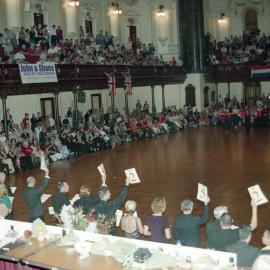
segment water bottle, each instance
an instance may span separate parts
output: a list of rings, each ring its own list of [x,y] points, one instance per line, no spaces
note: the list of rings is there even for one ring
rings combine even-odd
[[[182,244],[181,246],[181,242],[182,241],[178,240],[176,242],[175,258],[176,268],[179,269],[181,264],[181,249],[180,251]]]

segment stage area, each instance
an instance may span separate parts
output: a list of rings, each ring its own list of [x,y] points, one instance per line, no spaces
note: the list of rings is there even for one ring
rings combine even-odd
[[[107,183],[110,188],[113,198],[119,193],[125,182],[124,170],[132,167],[136,168],[142,182],[138,185],[130,186],[128,198],[136,201],[138,205],[138,214],[144,221],[144,217],[151,214],[150,206],[154,197],[164,196],[167,201],[167,214],[171,223],[174,217],[180,213],[180,201],[188,197],[195,201],[195,213],[199,214],[202,210],[202,203],[196,201],[197,183],[200,182],[208,186],[211,199],[210,207],[212,211],[218,205],[224,204],[228,206],[236,224],[248,224],[251,216],[250,198],[246,188],[259,183],[270,200],[270,138],[268,129],[253,129],[247,136],[244,129],[225,131],[218,127],[183,130],[183,132],[169,134],[159,137],[155,140],[148,140],[121,146],[113,150],[108,150],[92,154],[83,155],[74,159],[52,163],[49,168],[51,177],[51,181],[45,193],[52,194],[56,193],[56,184],[58,180],[68,180],[70,185],[70,198],[79,191],[81,185],[89,184],[91,188],[91,193],[95,195],[101,182],[100,174],[96,168],[100,163],[104,163],[107,173]],[[15,194],[14,207],[14,220],[27,221],[27,209],[22,199],[21,193],[26,186],[25,181],[28,176],[33,175],[37,177],[39,184],[43,174],[40,170],[20,172],[7,178],[7,185],[19,187]],[[259,207],[258,216],[259,223],[258,228],[253,235],[252,243],[260,247],[262,234],[265,229],[270,227],[269,219],[270,211],[270,204]],[[52,205],[50,199],[45,203],[46,213],[46,223],[53,224],[53,220],[48,214],[47,208]],[[202,228],[201,234],[203,239],[204,229]]]

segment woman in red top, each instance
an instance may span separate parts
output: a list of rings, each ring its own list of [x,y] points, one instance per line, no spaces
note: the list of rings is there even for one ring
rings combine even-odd
[[[62,39],[63,41],[63,32],[61,28],[61,26],[57,26],[59,27],[56,29],[56,33],[58,44]]]
[[[21,162],[21,166],[25,168],[26,169],[31,169],[33,168],[32,155],[33,150],[29,145],[28,141],[26,140],[24,140],[22,145],[21,148]]]

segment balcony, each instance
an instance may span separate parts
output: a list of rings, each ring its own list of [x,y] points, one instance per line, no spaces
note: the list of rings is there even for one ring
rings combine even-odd
[[[121,66],[99,65],[56,65],[58,83],[23,84],[21,82],[20,74],[18,65],[10,65],[4,64],[0,66],[0,95],[14,95],[46,93],[59,91],[60,92],[75,90],[78,86],[85,90],[90,90],[107,89],[107,78],[104,73],[108,73],[114,71],[115,73],[117,88],[124,88],[124,79],[121,73],[129,71],[132,78],[133,87],[157,85],[180,84],[184,82],[186,78],[186,75],[182,67],[174,66]]]
[[[270,81],[270,76],[268,75],[261,77],[258,79],[253,79],[251,75],[251,66],[255,65],[258,66],[264,67],[264,66],[269,68],[270,63],[263,63],[250,62],[246,63],[236,64],[214,65],[210,65],[206,68],[205,77],[206,82],[211,83],[222,83],[237,82],[241,82],[248,83],[254,81]]]

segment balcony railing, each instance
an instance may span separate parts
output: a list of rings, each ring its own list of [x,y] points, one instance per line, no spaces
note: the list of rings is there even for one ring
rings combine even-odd
[[[210,65],[208,66],[205,73],[205,77],[206,81],[210,83],[235,82],[246,82],[246,83],[254,81],[270,81],[270,76],[267,75],[259,78],[259,79],[252,78],[251,73],[251,68],[253,65],[260,66],[269,66],[270,64],[270,63],[266,62],[262,63],[250,62],[246,63],[234,64]]]
[[[78,87],[87,90],[107,89],[107,77],[105,76],[105,72],[109,73],[113,71],[115,73],[117,88],[124,87],[124,81],[122,73],[129,71],[132,78],[132,83],[134,87],[139,86],[164,85],[171,84],[179,84],[184,82],[186,78],[186,75],[182,67],[176,66],[131,66],[89,65],[72,65],[66,64],[60,65],[56,65],[58,83],[23,84],[21,82],[20,74],[18,65],[2,64],[4,65],[0,65],[0,94],[14,95],[51,92],[58,91],[71,91]]]

